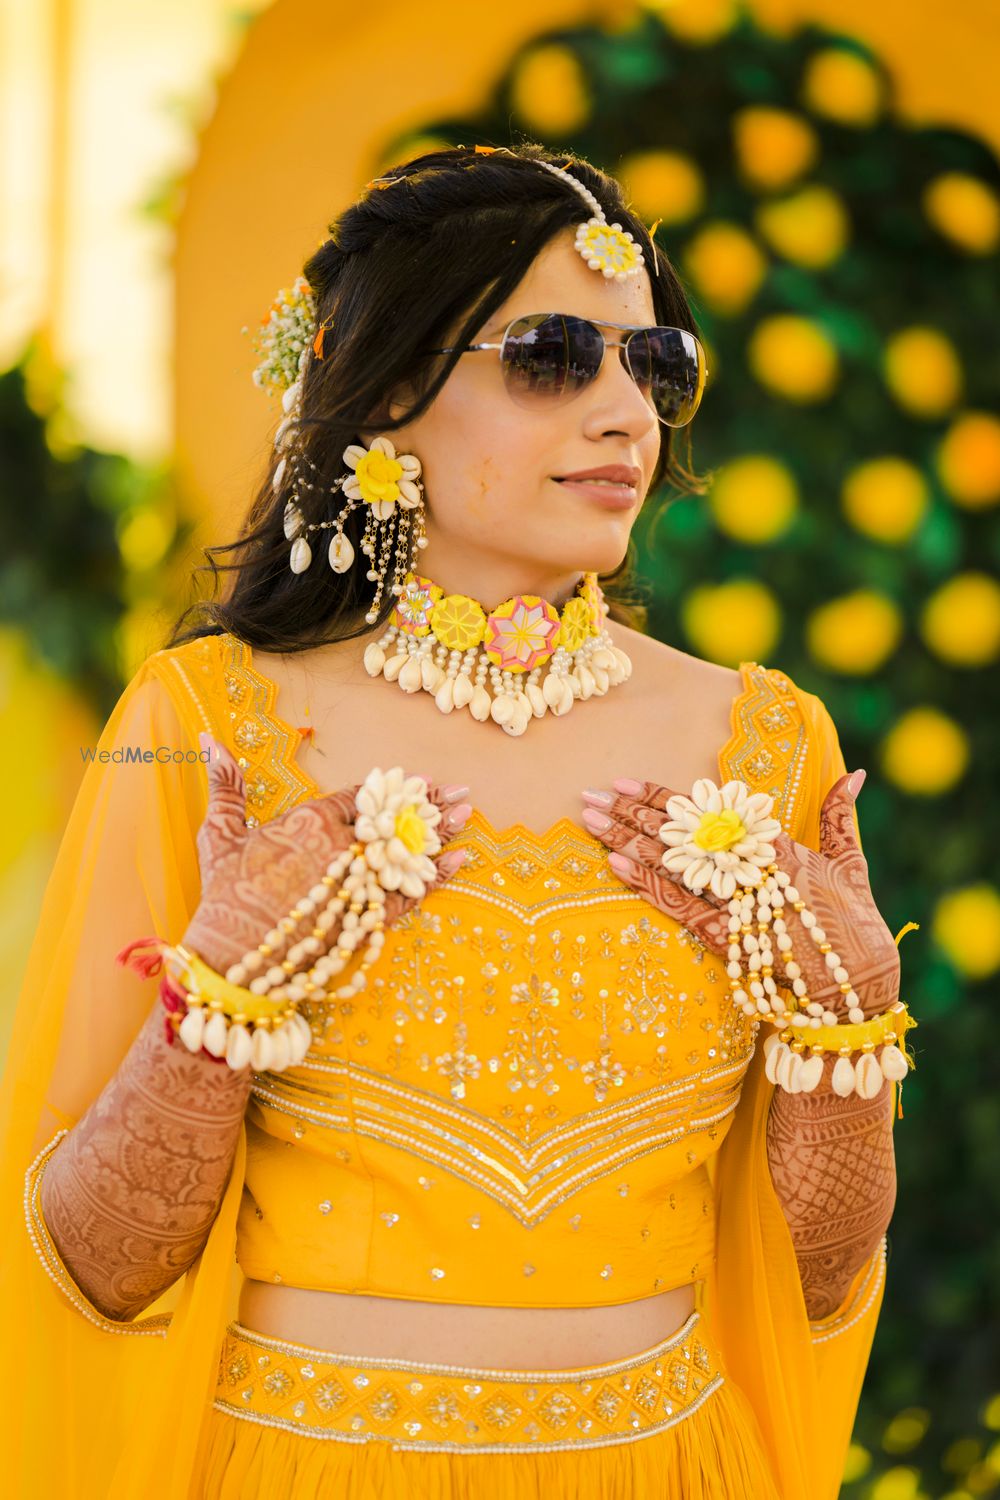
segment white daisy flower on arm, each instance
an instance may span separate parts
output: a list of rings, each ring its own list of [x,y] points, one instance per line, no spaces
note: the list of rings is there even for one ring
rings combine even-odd
[[[660,859],[665,870],[679,876],[686,887],[696,893],[708,887],[719,899],[730,900],[739,885],[756,887],[762,882],[764,871],[776,858],[773,838],[781,832],[781,823],[770,816],[775,800],[765,792],[751,793],[744,782],[734,779],[719,787],[707,777],[694,782],[691,798],[680,793],[670,797],[665,808],[670,817],[660,827],[659,836],[668,849]]]

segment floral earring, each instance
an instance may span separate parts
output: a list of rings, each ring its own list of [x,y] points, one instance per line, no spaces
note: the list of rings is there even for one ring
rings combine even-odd
[[[360,550],[371,561],[365,577],[377,584],[375,597],[365,617],[368,623],[376,622],[391,566],[390,592],[399,597],[417,551],[427,546],[420,461],[413,454],[398,454],[389,438],[377,436],[368,448],[354,443],[344,450],[343,458],[351,472],[327,484],[310,482],[302,473],[303,464],[320,481],[323,474],[304,452],[292,451],[293,492],[284,509],[284,534],[292,543],[289,564],[295,574],[308,570],[313,556],[307,533],[333,529],[327,553],[330,568],[339,574],[348,571],[355,562],[355,549],[343,531],[346,518],[362,504],[368,507]],[[333,519],[306,524],[299,500],[302,491],[325,490],[331,494],[340,489],[346,502]],[[284,481],[286,459],[282,457],[273,476],[276,493]]]

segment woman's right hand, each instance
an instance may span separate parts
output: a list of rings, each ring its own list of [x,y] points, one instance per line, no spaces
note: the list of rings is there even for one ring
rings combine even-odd
[[[299,804],[267,822],[249,829],[245,822],[245,788],[241,770],[228,749],[204,735],[201,742],[214,750],[208,769],[209,801],[197,839],[202,888],[201,901],[181,942],[220,974],[263,941],[265,936],[322,877],[330,863],[353,843],[358,785]],[[472,807],[466,802],[454,803],[467,789],[428,787],[427,798],[441,809],[442,817],[436,831],[442,843],[462,829]],[[434,858],[439,879],[427,889],[435,889],[459,868],[466,851],[442,849]],[[385,923],[390,926],[417,902],[396,891],[385,892]],[[339,924],[327,936],[327,947],[336,947]]]

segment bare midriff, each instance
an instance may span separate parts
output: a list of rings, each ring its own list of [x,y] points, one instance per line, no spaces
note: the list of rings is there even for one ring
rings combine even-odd
[[[238,1318],[243,1325],[265,1335],[332,1353],[499,1369],[561,1369],[609,1362],[638,1353],[676,1333],[696,1307],[696,1282],[632,1302],[599,1307],[530,1309],[495,1306],[473,1306],[311,1290],[247,1279],[241,1291]]]

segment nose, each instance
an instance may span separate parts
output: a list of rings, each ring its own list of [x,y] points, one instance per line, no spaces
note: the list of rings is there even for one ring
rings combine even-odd
[[[605,354],[600,373],[594,384],[595,407],[607,425],[609,417],[612,430],[624,431],[635,438],[643,437],[653,428],[659,427],[658,418],[650,395],[639,387],[628,366],[625,342],[609,340],[606,344]]]

